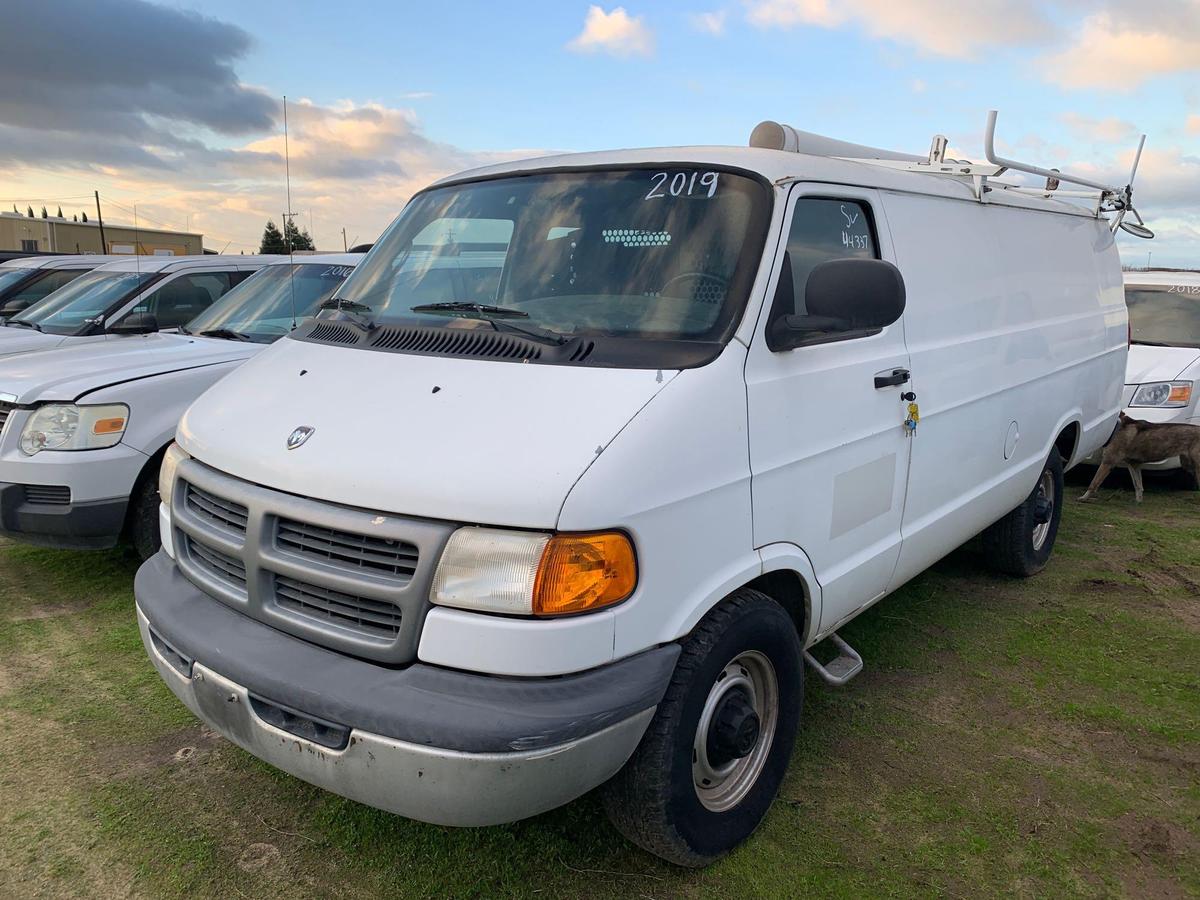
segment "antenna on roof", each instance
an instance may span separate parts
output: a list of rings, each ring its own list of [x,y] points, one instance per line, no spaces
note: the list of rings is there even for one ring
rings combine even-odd
[[[290,181],[290,156],[288,144],[287,103],[285,94],[283,100],[283,116],[285,151],[285,171],[287,210],[284,219],[284,232],[289,258],[289,281],[290,301],[292,317],[292,330],[297,329],[297,320],[294,287],[294,259],[292,241],[288,226],[289,222],[288,216],[292,215],[291,206]]]

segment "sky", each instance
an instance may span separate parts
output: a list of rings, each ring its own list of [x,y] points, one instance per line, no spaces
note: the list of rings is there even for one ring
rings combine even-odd
[[[935,132],[948,135],[954,156],[981,159],[986,110],[1000,109],[998,150],[1026,161],[1126,181],[1138,133],[1149,135],[1133,194],[1157,240],[1120,239],[1125,263],[1200,267],[1200,0],[728,0],[482,3],[340,2],[269,4],[236,0],[7,0],[0,43],[0,206],[93,213],[92,190],[100,190],[106,220],[185,227],[205,233],[205,246],[234,253],[255,250],[265,222],[287,210],[281,97],[287,96],[292,210],[324,249],[374,240],[416,190],[441,176],[489,162],[562,151],[687,144],[745,144],[754,125],[766,118],[853,142],[924,154]]]

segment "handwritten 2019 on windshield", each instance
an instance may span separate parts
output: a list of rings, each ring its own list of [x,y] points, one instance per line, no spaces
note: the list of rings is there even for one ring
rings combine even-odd
[[[719,173],[714,171],[704,172],[686,172],[682,171],[677,173],[663,172],[654,173],[651,177],[652,187],[643,199],[648,200],[670,197],[695,196],[707,199],[713,197],[717,190]]]

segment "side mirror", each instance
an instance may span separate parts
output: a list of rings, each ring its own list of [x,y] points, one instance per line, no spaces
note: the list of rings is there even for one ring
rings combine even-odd
[[[822,263],[814,267],[809,275],[805,291],[806,315],[784,315],[772,322],[767,335],[769,348],[773,351],[792,349],[832,332],[835,338],[866,336],[896,322],[904,312],[906,301],[905,281],[896,266],[883,260],[861,259],[840,259]]]
[[[159,332],[159,325],[155,315],[148,313],[131,313],[113,325],[108,326],[107,333],[115,335],[138,335]]]
[[[0,316],[6,319],[22,312],[32,304],[28,302],[15,301],[0,308]]]

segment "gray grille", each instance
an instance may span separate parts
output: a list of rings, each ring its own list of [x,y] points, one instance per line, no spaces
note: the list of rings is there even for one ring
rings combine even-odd
[[[210,596],[280,630],[333,649],[391,665],[405,664],[415,658],[436,563],[454,525],[445,523],[342,506],[270,489],[226,475],[189,458],[180,463],[172,498],[171,518],[180,571]]]
[[[44,485],[24,485],[24,494],[26,503],[38,505],[51,505],[60,506],[69,505],[71,501],[71,490],[69,486]]]
[[[192,539],[187,539],[187,547],[190,558],[210,575],[240,589],[245,589],[247,581],[245,565],[238,559],[206,546]]]
[[[406,583],[416,571],[419,557],[417,548],[412,544],[326,528],[282,518],[278,525],[277,542],[282,549],[353,571],[373,571],[400,578]]]
[[[280,607],[293,610],[303,615],[327,621],[367,633],[393,638],[400,634],[402,612],[393,604],[350,595],[334,590],[300,582],[280,575],[276,580],[276,602]]]
[[[0,402],[0,432],[2,432],[9,416],[12,411],[16,408],[15,405],[7,402]]]
[[[186,502],[189,510],[208,523],[235,533],[245,534],[248,518],[248,509],[242,504],[221,498],[199,488],[192,484],[186,483]]]

